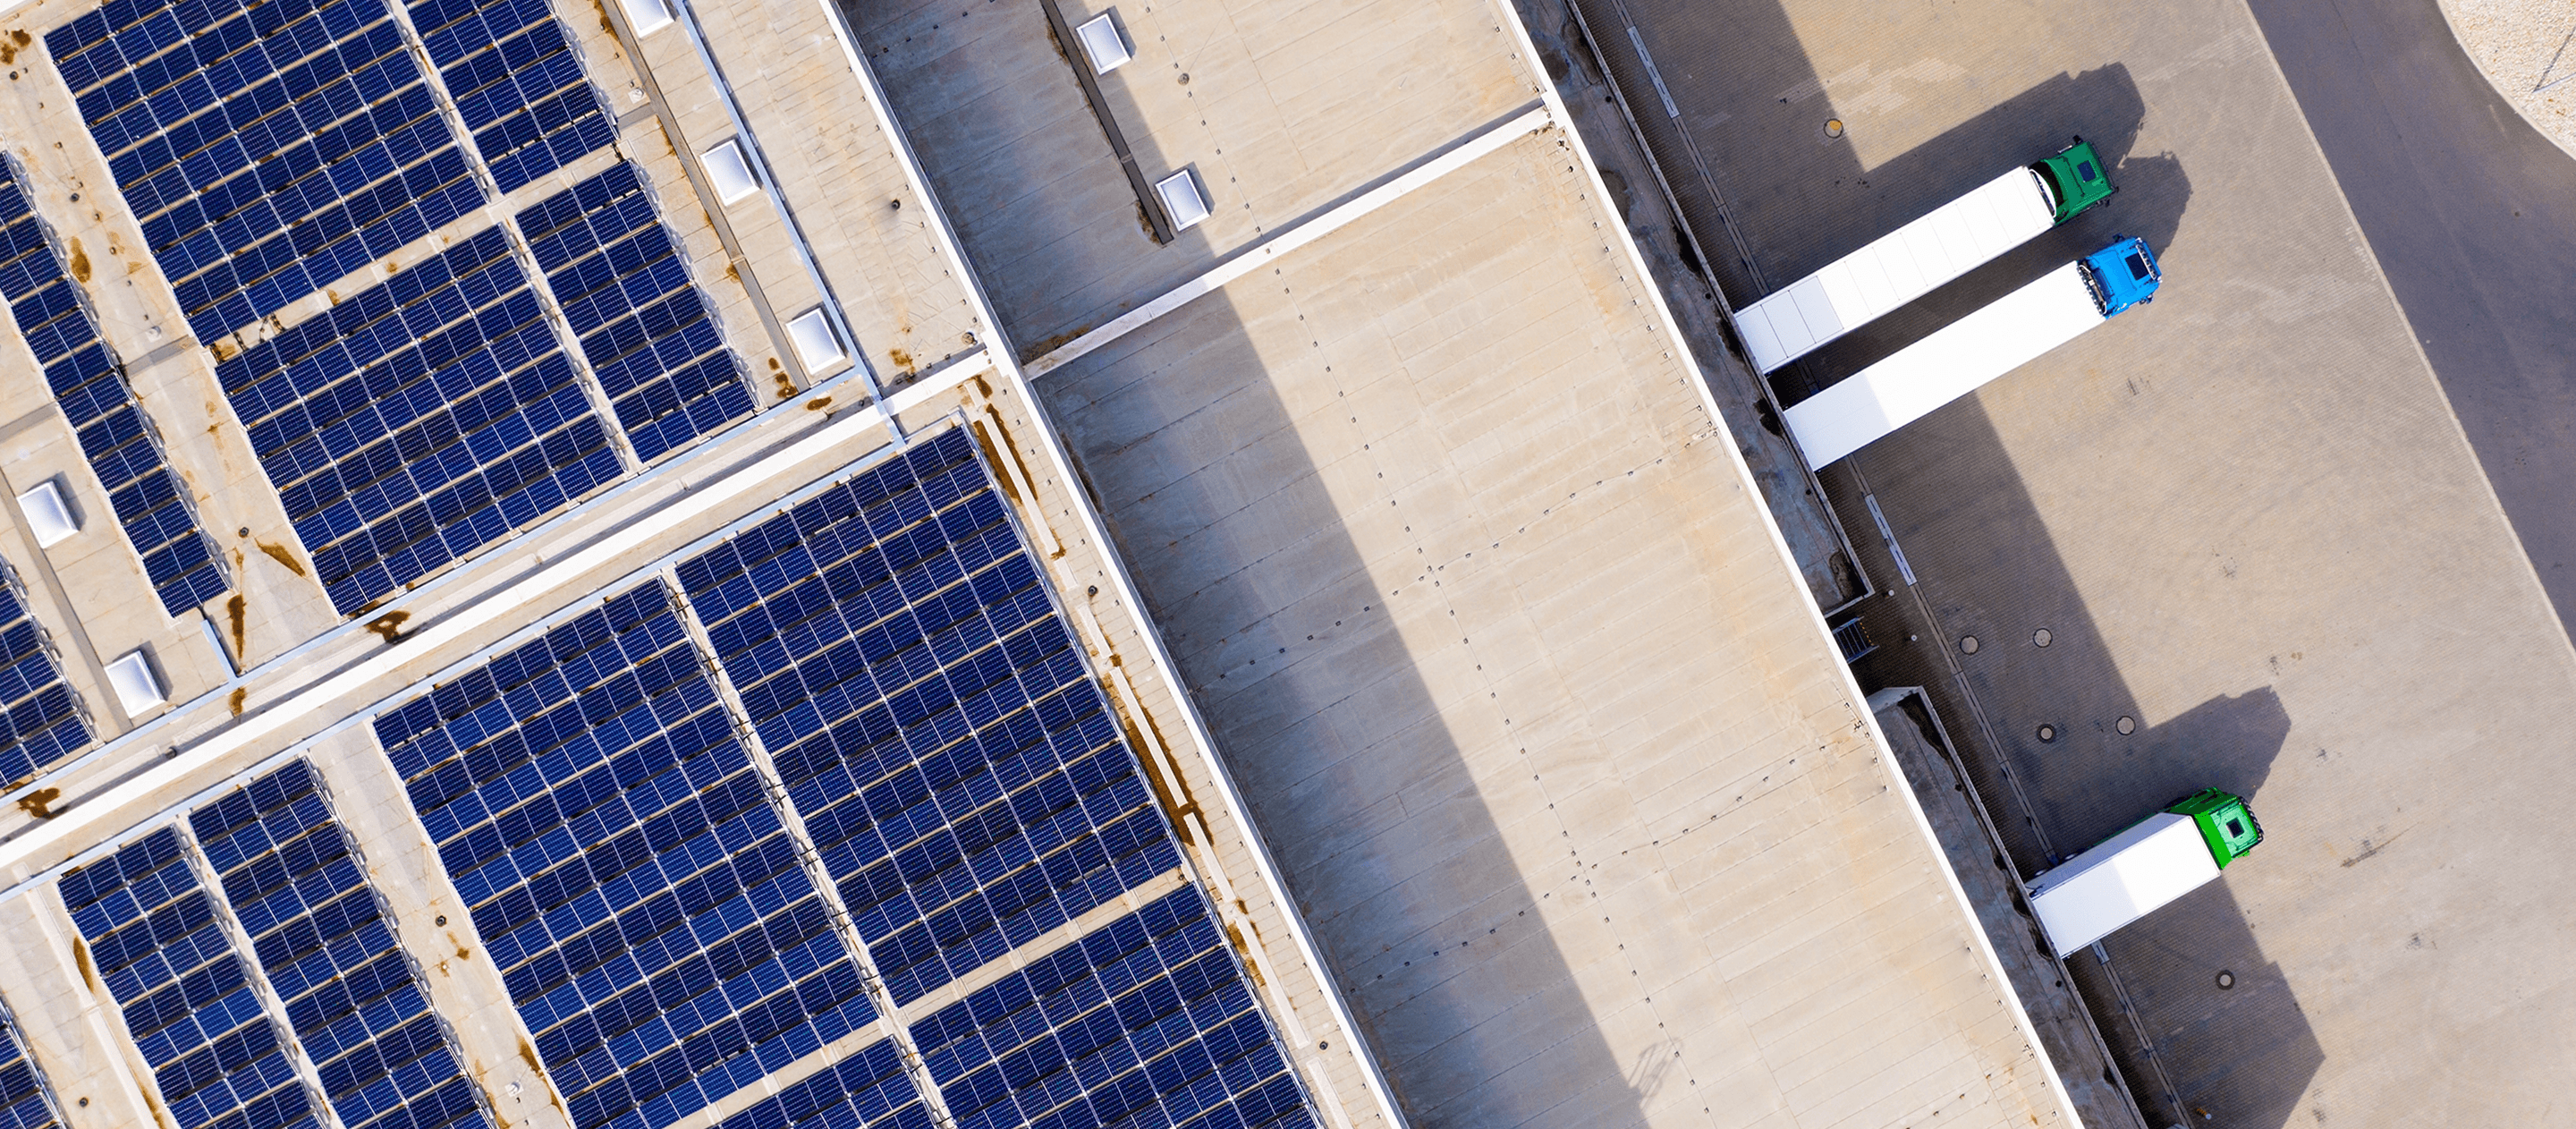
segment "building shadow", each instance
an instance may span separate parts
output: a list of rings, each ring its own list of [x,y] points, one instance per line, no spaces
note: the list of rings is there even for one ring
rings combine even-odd
[[[1891,591],[1857,606],[1865,630],[1882,646],[1855,667],[1866,688],[1922,686],[1946,723],[2003,842],[2011,880],[2024,880],[2192,790],[2216,785],[2262,802],[2261,791],[2292,724],[2270,688],[2216,698],[2169,718],[2145,718],[1990,420],[1972,396],[1910,424],[1903,439],[1874,446],[1819,475],[1869,574],[1889,578]],[[2124,233],[2163,249],[2181,228],[2192,194],[2191,178],[2171,154],[2133,152],[2146,109],[2135,79],[2121,63],[2054,77],[2013,95],[1906,152],[1869,167],[1819,127],[1842,116],[1777,0],[1521,0],[1534,27],[1566,26],[1563,4],[1577,5],[1705,256],[1705,274],[1734,305],[1758,299],[2021,163],[2052,153],[2080,134],[2101,152],[2120,191],[2108,202],[1772,377],[1771,392],[1785,406]],[[2109,973],[2087,952],[2065,963],[2148,1123],[2283,1127],[2325,1058],[2290,985],[2268,958],[2223,878],[2108,939]],[[1915,569],[1938,568],[1937,580],[1917,588],[1878,538],[1864,496],[1872,491]],[[1994,936],[1997,945],[2038,945],[2035,924],[2025,936]]]

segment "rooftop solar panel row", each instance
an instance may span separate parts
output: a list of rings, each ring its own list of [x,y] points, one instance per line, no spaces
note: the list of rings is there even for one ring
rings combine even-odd
[[[193,333],[210,341],[267,315],[483,204],[483,198],[383,0],[118,0],[49,32],[46,38],[128,202],[144,224],[150,250],[174,284]]]
[[[0,1013],[0,1129],[52,1129],[60,1124],[59,1115],[40,1071],[25,1049],[24,1041],[12,1017]]]
[[[300,760],[195,811],[189,820],[265,975],[276,993],[341,1125],[349,1129],[443,1129],[491,1124],[380,904],[346,833],[335,821],[315,770]]]
[[[648,582],[376,720],[376,728],[510,992],[578,1126],[659,1129],[874,1019],[857,963],[843,945],[665,588]]]
[[[91,736],[75,696],[63,680],[56,658],[46,645],[43,632],[28,613],[6,565],[0,563],[0,779],[22,780],[90,743]]]
[[[679,575],[895,1000],[911,1001],[1178,864],[1178,849],[1101,694],[1051,604],[967,431],[955,428],[679,566]]]
[[[615,140],[615,125],[586,79],[570,42],[545,0],[409,0],[410,16],[500,190],[507,193]]]
[[[661,224],[638,167],[624,163],[521,212],[518,221],[638,457],[648,460],[754,410],[752,399],[668,230]]]
[[[218,365],[218,375],[337,609],[349,614],[454,560],[512,533],[622,474],[622,463],[502,232],[491,229]]]
[[[1184,1126],[1220,1129],[1317,1124],[1198,889],[1178,890],[912,1025],[919,1049],[960,1129],[1072,1129],[1096,1126]]]
[[[59,891],[87,945],[91,965],[122,1009],[127,1031],[154,1074],[163,1107],[182,1129],[223,1123],[228,1129],[320,1129],[312,1099],[289,1060],[287,1043],[266,1013],[253,982],[254,974],[219,920],[219,909],[199,881],[178,830],[165,827],[60,880]]]
[[[906,1072],[895,1043],[884,1040],[786,1087],[772,1096],[719,1124],[718,1129],[930,1129],[936,1124]]]
[[[9,303],[21,336],[34,353],[118,519],[166,610],[174,616],[228,589],[213,546],[197,523],[184,483],[169,466],[116,361],[102,341],[72,279],[50,245],[11,164],[0,159],[0,296]]]

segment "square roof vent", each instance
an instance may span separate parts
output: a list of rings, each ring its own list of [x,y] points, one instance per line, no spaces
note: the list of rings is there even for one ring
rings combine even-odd
[[[635,35],[642,37],[674,22],[674,18],[666,4],[666,0],[621,0]]]
[[[1125,37],[1117,25],[1112,12],[1105,12],[1079,26],[1076,32],[1096,74],[1105,75],[1130,61],[1134,57]]]
[[[79,530],[79,524],[73,515],[55,480],[49,479],[18,496],[18,502],[41,547],[50,547],[70,537]]]
[[[1189,169],[1183,169],[1158,182],[1155,188],[1175,231],[1186,230],[1206,220],[1211,214],[1210,205],[1194,174]]]
[[[167,699],[161,681],[144,650],[138,648],[107,664],[106,671],[108,679],[128,717],[136,717]]]
[[[739,138],[731,138],[702,153],[702,162],[722,202],[729,205],[760,190],[761,186],[749,163]]]
[[[818,306],[788,322],[787,330],[802,364],[809,374],[818,374],[838,364],[846,358],[846,353],[823,308]]]

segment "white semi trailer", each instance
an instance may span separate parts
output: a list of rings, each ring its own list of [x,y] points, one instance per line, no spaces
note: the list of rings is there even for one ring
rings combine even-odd
[[[2142,240],[2117,237],[2112,245],[2054,271],[1788,408],[1781,417],[1812,468],[1820,469],[2068,341],[2131,306],[2150,301],[2162,277],[2152,253]]]
[[[2029,903],[2058,958],[2063,958],[2217,877],[2228,864],[2261,842],[2263,833],[2243,798],[2215,789],[2205,788],[2035,878],[2026,889]]]
[[[1737,312],[1736,321],[1756,370],[1767,374],[1834,339],[1924,295],[2107,198],[2113,190],[2092,147],[2078,138],[2072,146],[2040,162],[2014,169]]]

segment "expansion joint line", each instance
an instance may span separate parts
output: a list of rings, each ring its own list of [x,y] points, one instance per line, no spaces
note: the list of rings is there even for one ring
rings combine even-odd
[[[558,301],[509,200],[499,185],[403,2],[388,0],[386,7],[422,74],[422,79],[468,163],[470,172],[496,217],[495,227],[502,231],[536,298],[558,346],[576,369],[580,383],[612,446],[616,449],[625,474],[631,476],[645,467]],[[585,77],[584,88],[597,96]]]
[[[742,743],[770,801],[794,845],[800,862],[822,901],[834,928],[860,971],[869,998],[886,1025],[906,1071],[938,1126],[953,1129],[957,1124],[890,991],[833,880],[738,691],[716,653],[709,634],[672,564],[657,570],[681,622]],[[802,1080],[772,1077],[775,1082],[788,1086]]]
[[[238,917],[222,884],[185,814],[174,819],[171,824],[192,872],[196,875],[222,932],[235,950],[234,958],[243,964],[246,982],[251,986],[289,1062],[308,1093],[324,1129],[348,1129],[329,1101],[328,1092],[291,1022],[283,1002],[257,958],[254,944]]]

